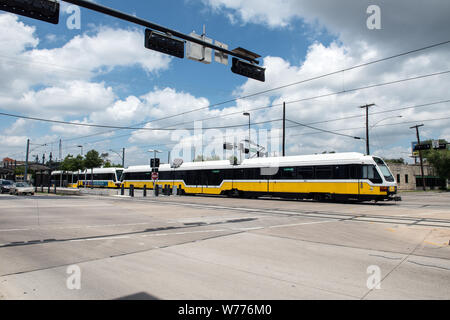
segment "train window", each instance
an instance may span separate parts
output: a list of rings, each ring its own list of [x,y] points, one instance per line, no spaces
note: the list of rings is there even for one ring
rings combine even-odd
[[[313,167],[298,167],[297,170],[297,178],[300,179],[312,179],[314,178],[314,174]]]
[[[229,180],[233,180],[234,178],[233,173],[233,169],[225,169],[227,170],[223,170],[224,174],[223,173],[224,179]]]
[[[260,169],[258,168],[247,168],[249,169],[245,169],[245,179],[248,180],[259,180],[260,178]]]
[[[196,186],[197,184],[198,176],[200,172],[193,170],[188,170],[187,172],[186,179],[185,181],[187,185]]]
[[[122,181],[122,176],[123,170],[116,170],[116,176],[117,180],[115,181]]]
[[[352,179],[361,179],[362,175],[361,174],[361,165],[350,165],[349,168],[349,178]]]
[[[186,183],[187,177],[187,171],[176,171],[175,174],[175,179],[185,181]]]
[[[220,170],[212,170],[208,172],[207,173],[207,181],[209,186],[220,186],[223,180],[223,172]]]
[[[363,179],[367,179],[371,181],[373,183],[378,183],[376,184],[382,183],[382,181],[381,177],[376,169],[377,168],[373,165],[364,165],[363,168]]]
[[[289,168],[281,168],[281,175],[283,179],[296,179],[296,177],[297,177],[295,168],[291,167]]]
[[[349,179],[349,170],[348,166],[342,165],[340,166],[334,166],[334,179],[341,179],[341,180],[345,179]]]
[[[315,178],[321,180],[326,180],[333,179],[333,168],[330,166],[319,166],[315,168]]]
[[[171,177],[171,175],[169,171],[159,171],[159,180],[172,180]],[[151,176],[150,174],[150,178],[151,180]]]

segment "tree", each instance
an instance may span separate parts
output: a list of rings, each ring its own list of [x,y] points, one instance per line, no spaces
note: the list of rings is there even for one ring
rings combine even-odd
[[[214,161],[221,160],[221,158],[219,156],[215,155],[210,157],[206,157],[206,158],[201,155],[199,155],[192,161],[195,162],[210,161]]]
[[[73,159],[73,171],[84,170],[86,169],[83,157],[80,155],[77,156],[77,157]]]
[[[67,155],[65,159],[61,162],[60,166],[60,170],[63,171],[74,171],[73,167],[74,165],[74,160],[73,155],[69,155],[71,154]]]
[[[398,164],[405,164],[405,160],[402,158],[398,158],[400,159],[385,159],[383,160],[387,163]]]
[[[446,179],[446,183],[450,177],[450,150],[433,150],[427,152],[427,159],[428,161],[435,170],[437,175],[442,179]]]
[[[108,159],[104,164],[104,168],[122,168],[122,165],[121,164],[117,164],[111,163]]]
[[[91,186],[93,186],[93,168],[97,168],[102,166],[103,162],[102,158],[100,157],[98,152],[95,150],[90,150],[86,155],[84,161],[84,166],[89,169],[91,169]]]

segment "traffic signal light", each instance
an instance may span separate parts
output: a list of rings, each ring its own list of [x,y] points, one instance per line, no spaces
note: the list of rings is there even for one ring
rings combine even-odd
[[[231,143],[224,143],[223,145],[223,149],[226,150],[232,150],[234,149],[234,145]]]
[[[145,47],[148,49],[153,50],[177,57],[183,59],[184,57],[184,45],[185,47],[184,41],[178,40],[160,33],[154,31],[150,29],[145,29]]]
[[[0,0],[0,10],[2,10],[16,14],[39,20],[47,22],[54,24],[58,24],[59,20],[60,3],[56,0]]]
[[[160,159],[158,158],[154,159],[151,159],[150,164],[151,168],[159,168],[160,166]]]
[[[232,66],[231,71],[234,73],[250,78],[260,81],[265,82],[265,68],[259,67],[253,64],[245,62],[236,58],[232,58]]]

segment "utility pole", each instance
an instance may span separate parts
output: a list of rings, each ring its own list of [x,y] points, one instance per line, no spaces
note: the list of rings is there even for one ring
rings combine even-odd
[[[368,104],[364,106],[359,107],[362,108],[360,109],[365,108],[366,110],[366,154],[369,155],[370,155],[370,151],[369,134],[369,113],[368,111],[369,107],[375,106],[375,104]]]
[[[248,145],[249,151],[248,155],[248,159],[252,158],[251,157],[250,149],[251,147],[251,114],[248,112],[244,112],[243,114],[244,116],[248,116],[249,122],[249,128]],[[244,147],[245,149],[245,146]]]
[[[29,151],[30,139],[27,139],[26,157],[25,172],[24,178],[24,182],[28,182],[27,178],[28,170]]]
[[[62,158],[62,141],[60,138],[59,143],[59,159],[60,161],[64,160]]]
[[[122,166],[125,170],[125,148],[123,148],[122,152],[123,150],[122,161]]]
[[[421,151],[419,147],[419,151],[420,164],[421,168],[422,180],[423,190],[426,191],[426,182],[424,174],[424,168],[423,164],[422,149]],[[416,129],[417,140],[418,146],[420,146],[421,142],[420,143],[419,127],[423,127],[425,125],[423,124],[419,125],[417,125],[409,128],[412,129]]]
[[[286,104],[287,103],[283,102],[283,139],[282,148],[283,148],[282,152],[282,156],[285,157],[286,155]]]

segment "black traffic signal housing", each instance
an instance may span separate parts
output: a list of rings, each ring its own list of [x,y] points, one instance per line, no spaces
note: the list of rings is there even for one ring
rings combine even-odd
[[[60,5],[58,1],[54,0],[0,0],[0,10],[2,10],[31,18],[54,24],[59,24],[59,19]]]
[[[151,168],[159,168],[160,166],[160,159],[158,158],[154,159],[151,159],[150,164]]]
[[[183,59],[184,57],[184,48],[185,46],[184,41],[179,40],[155,31],[150,29],[145,29],[145,46],[147,49],[154,50],[159,52],[177,57]]]
[[[242,61],[237,58],[233,58],[232,61],[232,66],[231,70],[233,73],[241,75],[250,78],[260,81],[265,82],[265,68],[260,67],[250,63]]]

